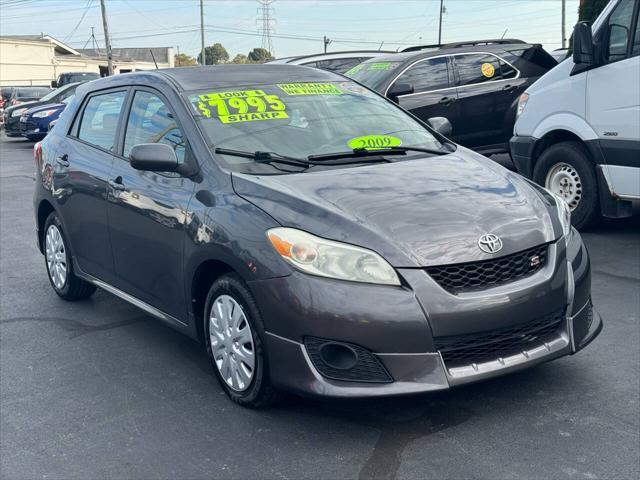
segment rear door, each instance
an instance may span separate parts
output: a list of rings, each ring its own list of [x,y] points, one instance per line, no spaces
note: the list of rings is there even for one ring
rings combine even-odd
[[[466,53],[453,56],[461,121],[454,129],[454,139],[459,143],[470,148],[478,148],[504,144],[509,141],[505,134],[505,120],[508,116],[510,108],[520,92],[518,79],[519,75],[516,69],[500,59],[496,55],[488,53]],[[502,71],[504,65],[504,78]]]
[[[399,105],[409,111],[425,122],[432,117],[445,117],[450,121],[453,127],[454,135],[459,122],[456,90],[453,86],[448,57],[442,56],[420,60],[407,68],[391,83],[387,91],[395,84],[409,84],[413,86],[414,93],[409,94],[398,97]]]
[[[111,175],[108,212],[110,233],[117,276],[115,285],[122,290],[176,318],[184,318],[185,312],[183,261],[185,229],[189,219],[188,205],[196,184],[192,180],[177,173],[140,171],[130,167],[129,158],[132,146],[144,143],[164,143],[172,146],[180,162],[193,162],[187,142],[173,109],[164,96],[154,90],[141,88],[134,91],[126,116],[121,152],[116,158]]]
[[[113,152],[118,140],[117,129],[118,123],[127,93],[126,88],[91,93],[85,100],[65,140],[61,142],[57,153],[53,182],[53,194],[72,248],[74,259],[82,271],[106,282],[110,283],[113,277],[113,257],[109,239],[107,217],[107,185],[114,158]]]

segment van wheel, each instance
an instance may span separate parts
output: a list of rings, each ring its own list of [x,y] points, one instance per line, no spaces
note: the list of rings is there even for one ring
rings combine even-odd
[[[268,373],[267,357],[264,348],[264,325],[256,303],[246,285],[237,275],[231,274],[223,276],[214,282],[208,294],[205,305],[204,328],[207,352],[219,382],[222,387],[231,400],[242,406],[256,408],[270,404],[278,399],[279,393],[271,385]]]
[[[573,226],[578,229],[584,229],[594,225],[600,218],[600,212],[597,182],[593,165],[584,146],[577,142],[569,141],[555,144],[545,150],[536,163],[533,174],[534,181],[563,198],[568,204],[571,210]]]
[[[55,212],[52,212],[48,217],[45,223],[44,230],[44,240],[45,262],[49,280],[56,294],[65,300],[72,301],[89,298],[96,290],[95,286],[81,279],[75,275],[67,242],[62,225]]]

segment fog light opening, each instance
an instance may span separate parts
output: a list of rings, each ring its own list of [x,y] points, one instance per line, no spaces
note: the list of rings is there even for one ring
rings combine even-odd
[[[320,356],[323,362],[333,368],[343,370],[348,370],[356,366],[358,360],[358,356],[355,350],[347,345],[330,342],[322,345],[319,350]]]

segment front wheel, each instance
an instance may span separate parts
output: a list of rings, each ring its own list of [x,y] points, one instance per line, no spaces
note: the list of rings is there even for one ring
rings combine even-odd
[[[594,167],[585,148],[578,142],[568,141],[552,145],[543,152],[536,163],[533,174],[534,181],[563,198],[569,206],[572,214],[572,223],[576,229],[583,229],[594,225],[600,219],[600,211],[597,182]]]
[[[240,405],[255,408],[273,403],[279,395],[271,385],[268,374],[267,359],[263,343],[264,325],[256,303],[245,283],[237,275],[225,275],[214,282],[208,294],[205,306],[204,327],[207,351],[219,383],[231,400]]]

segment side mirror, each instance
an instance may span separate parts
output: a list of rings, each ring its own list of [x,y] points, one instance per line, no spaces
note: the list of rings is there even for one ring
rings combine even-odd
[[[175,151],[168,145],[160,143],[148,143],[146,144],[139,144],[132,147],[129,157],[131,166],[135,169],[143,171],[170,172],[178,171],[179,165]]]
[[[448,119],[444,117],[433,117],[428,119],[429,125],[438,133],[448,138],[452,134],[453,128],[452,130],[452,125]]]
[[[395,83],[391,87],[387,93],[387,97],[394,102],[398,104],[398,97],[404,95],[414,93],[414,88],[412,84],[406,83]]]
[[[58,82],[56,80],[52,80],[51,83],[51,87],[55,89],[56,88],[58,88]]]
[[[588,66],[594,64],[594,47],[591,27],[588,22],[578,22],[574,28],[573,41],[573,60],[576,65],[581,65]]]

